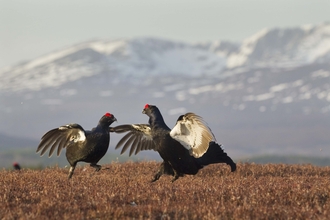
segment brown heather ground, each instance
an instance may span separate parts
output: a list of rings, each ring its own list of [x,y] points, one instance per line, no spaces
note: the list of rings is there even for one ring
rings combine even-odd
[[[82,166],[78,168],[70,181],[67,180],[68,169],[62,168],[48,168],[44,170],[0,171],[0,219],[142,219],[330,219],[330,168],[307,165],[275,165],[238,164],[238,170],[234,173],[229,173],[229,167],[221,164],[211,165],[203,169],[196,176],[186,176],[171,184],[171,176],[164,176],[158,181],[154,183],[149,182],[160,164],[156,162],[128,162],[123,164],[115,163],[107,165],[99,172],[94,174],[93,169],[88,166]]]

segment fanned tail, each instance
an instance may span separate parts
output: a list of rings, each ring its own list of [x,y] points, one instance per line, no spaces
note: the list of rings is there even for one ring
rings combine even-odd
[[[224,152],[220,145],[213,141],[209,143],[209,147],[207,151],[202,157],[198,158],[196,158],[197,161],[200,165],[205,166],[210,164],[219,163],[225,163],[231,167],[231,172],[234,172],[236,169],[236,165],[234,161]]]

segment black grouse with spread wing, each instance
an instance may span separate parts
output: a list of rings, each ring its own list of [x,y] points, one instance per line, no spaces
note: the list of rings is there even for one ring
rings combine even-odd
[[[215,142],[215,139],[210,129],[206,124],[201,117],[193,113],[188,113],[179,117],[174,128],[171,130],[165,123],[159,109],[155,106],[147,104],[142,113],[149,115],[149,124],[137,124],[121,125],[110,129],[111,132],[121,133],[128,132],[117,144],[116,149],[122,147],[121,154],[130,148],[129,155],[136,154],[142,150],[153,150],[158,151],[163,160],[159,170],[154,177],[153,181],[158,180],[163,174],[174,175],[174,181],[185,174],[195,175],[203,166],[215,163],[225,163],[230,165],[232,172],[236,170],[236,165],[233,161],[223,150],[220,145]]]
[[[105,155],[108,149],[110,140],[109,127],[116,119],[112,114],[106,113],[99,121],[97,126],[90,131],[85,130],[78,124],[70,124],[62,126],[58,128],[53,129],[44,134],[38,147],[36,152],[38,153],[40,151],[41,157],[49,148],[49,156],[50,158],[57,147],[57,156],[59,156],[63,148],[66,148],[66,157],[71,166],[70,169],[68,178],[72,177],[74,170],[78,162],[83,162],[90,163],[90,166],[94,167],[96,171],[100,171],[101,166],[97,164],[101,158]]]

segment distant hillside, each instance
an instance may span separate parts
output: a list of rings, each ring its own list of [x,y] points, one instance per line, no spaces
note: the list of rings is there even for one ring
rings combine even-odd
[[[18,162],[22,168],[27,168],[38,169],[50,166],[57,166],[61,167],[68,166],[69,164],[66,159],[65,155],[65,151],[58,157],[54,155],[49,158],[47,152],[41,157],[35,152],[36,148],[24,148],[26,149],[6,150],[0,150],[0,168],[12,169],[12,165],[14,162]],[[106,155],[100,160],[99,164],[108,164],[114,161],[119,162],[132,161],[155,160],[152,157],[144,155],[140,155],[129,157],[126,155],[120,155],[120,152],[114,151],[110,149]],[[81,162],[77,165],[85,165],[86,163]]]
[[[33,139],[16,137],[11,136],[0,133],[0,148],[3,149],[14,149],[30,147],[36,146],[38,145],[38,141]]]
[[[69,165],[63,152],[59,157],[53,156],[49,158],[47,152],[44,156],[40,157],[40,155],[36,153],[34,148],[24,148],[26,149],[8,150],[2,150],[0,153],[0,169],[2,168],[11,169],[13,162],[18,162],[21,166],[25,168],[29,168],[38,169],[50,166],[56,166],[63,167]],[[261,155],[245,158],[233,158],[235,162],[251,163],[262,164],[277,164],[281,163],[288,164],[310,164],[318,166],[330,166],[330,157],[320,157],[292,155],[287,156],[283,155]],[[146,152],[135,156],[129,157],[125,154],[121,155],[119,151],[114,151],[113,149],[109,149],[108,153],[101,159],[100,164],[109,164],[114,161],[118,162],[135,161],[161,161],[161,159],[158,155],[154,154],[145,154],[149,152]],[[85,163],[77,163],[80,165],[85,165]]]
[[[259,156],[251,157],[243,159],[239,161],[244,162],[248,162],[252,163],[253,162],[257,164],[265,164],[270,163],[277,164],[281,163],[288,164],[311,164],[319,166],[330,166],[330,158],[328,157],[313,157],[294,155],[282,156],[284,155],[263,155]]]

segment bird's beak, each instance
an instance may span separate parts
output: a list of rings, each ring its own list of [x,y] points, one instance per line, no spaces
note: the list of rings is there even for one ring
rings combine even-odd
[[[114,121],[118,122],[117,121],[117,120],[114,116]]]
[[[142,112],[144,114],[146,114],[146,112],[144,108]]]

